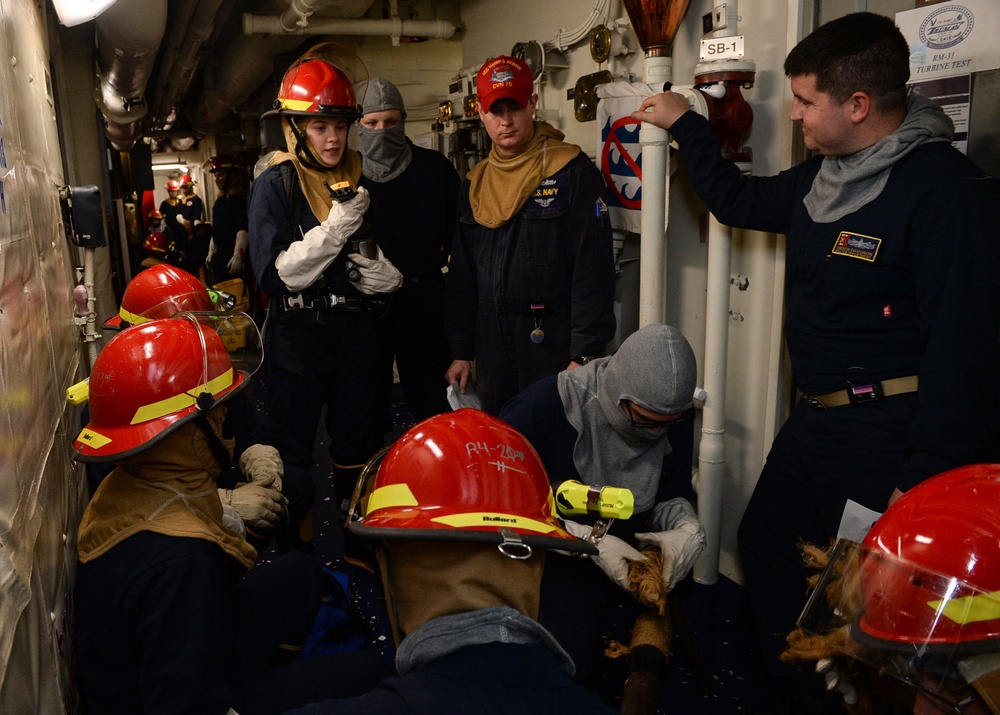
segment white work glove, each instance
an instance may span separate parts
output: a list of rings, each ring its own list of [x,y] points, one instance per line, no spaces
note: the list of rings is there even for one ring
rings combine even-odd
[[[212,259],[217,251],[217,248],[214,241],[214,236],[210,241],[208,252],[206,256],[205,263],[206,267],[209,267]]]
[[[643,554],[621,539],[607,533],[597,545],[599,554],[589,556],[611,580],[627,591],[629,590],[629,564],[633,561],[646,559]],[[565,519],[565,527],[568,532],[579,538],[587,540],[591,533],[592,527]]]
[[[260,530],[270,530],[275,528],[288,518],[287,499],[277,490],[256,484],[246,484],[240,483],[233,489],[219,489],[218,492],[223,505],[230,505],[249,528]]]
[[[369,204],[369,196],[365,187],[358,187],[356,196],[345,202],[334,201],[327,218],[318,226],[306,232],[302,240],[295,241],[276,257],[275,266],[280,278],[290,292],[295,293],[310,287],[337,257],[346,242],[360,227]]]
[[[223,504],[222,510],[223,510],[222,520],[224,526],[237,533],[243,538],[246,539],[246,529],[243,521],[233,507],[227,504]]]
[[[282,487],[283,467],[283,462],[277,449],[270,445],[254,444],[244,450],[239,459],[239,466],[242,472],[249,482],[281,491]]]
[[[698,520],[693,508],[688,501],[682,498],[677,498],[655,505],[653,512],[653,521],[662,531],[635,533],[636,540],[659,548],[663,557],[662,575],[666,585],[670,591],[689,573],[695,561],[704,549],[706,542],[704,527]]]
[[[849,675],[841,666],[837,658],[823,658],[816,661],[815,671],[824,677],[825,686],[828,691],[837,691],[842,695],[845,705],[855,705],[859,702],[857,689]]]
[[[357,265],[361,276],[355,285],[360,291],[368,295],[393,292],[402,285],[403,277],[399,270],[385,257],[380,248],[377,247],[377,257],[373,259],[366,258],[358,253],[349,254],[348,258]]]
[[[241,230],[237,233],[234,251],[227,265],[229,275],[236,275],[243,269],[245,252],[248,246],[248,231]]]

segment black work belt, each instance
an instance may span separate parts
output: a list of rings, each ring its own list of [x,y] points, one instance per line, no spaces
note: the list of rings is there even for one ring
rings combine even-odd
[[[878,401],[884,398],[896,395],[916,392],[918,388],[918,376],[906,376],[867,384],[852,386],[842,390],[821,395],[804,394],[803,398],[811,407],[820,410],[852,404],[860,404]]]
[[[345,296],[328,293],[310,292],[302,292],[294,294],[281,295],[277,304],[282,313],[302,309],[311,309],[329,312],[345,312],[378,311],[385,307],[384,301],[371,299],[349,298]]]
[[[530,302],[522,300],[479,299],[480,310],[485,309],[491,312],[514,314],[540,315],[556,311],[569,309],[571,305],[570,296],[556,296],[534,302]]]

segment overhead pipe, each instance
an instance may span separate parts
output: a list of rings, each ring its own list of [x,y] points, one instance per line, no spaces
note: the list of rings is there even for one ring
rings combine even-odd
[[[255,90],[274,73],[274,57],[297,49],[302,41],[300,36],[280,33],[266,35],[244,34],[234,39],[225,50],[212,76],[206,73],[204,85],[198,98],[188,104],[187,118],[196,132],[210,134],[222,128],[229,120],[235,109],[251,97]],[[292,15],[305,22],[310,13],[315,0],[262,0],[254,4],[255,12],[272,12],[288,24]]]
[[[217,69],[214,84],[205,86],[187,117],[196,131],[207,134],[211,133],[226,123],[235,108],[247,100],[262,83],[274,73],[274,57],[294,49],[302,42],[299,36],[278,34],[266,36],[252,35],[239,37],[227,48]]]
[[[167,0],[119,0],[95,20],[97,41],[98,103],[106,121],[106,134],[113,147],[121,152],[131,149],[139,135],[138,122],[147,115],[146,87],[154,65],[159,47],[165,34],[167,18]]]
[[[409,37],[428,37],[438,39],[450,39],[458,29],[453,23],[441,20],[404,20],[398,17],[386,19],[332,19],[312,20],[308,25],[289,30],[284,27],[280,17],[243,14],[243,26],[245,34],[323,35]]]
[[[289,8],[280,16],[279,21],[282,28],[285,33],[293,33],[297,28],[304,27],[308,24],[310,18],[319,4],[321,0],[291,0]]]
[[[156,120],[169,112],[170,108],[164,109],[164,101],[167,86],[174,69],[175,61],[179,54],[186,33],[191,24],[197,0],[180,0],[174,4],[174,12],[172,17],[171,28],[163,43],[158,72],[155,84],[151,85],[150,94],[152,98],[151,105],[151,114]]]
[[[195,3],[195,8],[180,46],[176,51],[172,66],[163,89],[158,100],[158,112],[155,117],[163,121],[177,103],[178,97],[182,97],[191,84],[199,63],[205,43],[212,36],[217,23],[224,22],[226,18],[220,16],[220,10],[224,4],[224,0],[186,0]],[[231,11],[232,6],[227,5]]]

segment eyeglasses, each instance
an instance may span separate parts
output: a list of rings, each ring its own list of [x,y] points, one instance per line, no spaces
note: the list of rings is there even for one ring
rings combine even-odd
[[[652,419],[639,414],[635,412],[633,403],[629,400],[621,400],[620,405],[628,418],[632,427],[643,429],[657,430],[667,428],[688,421],[692,418],[691,410],[686,410],[685,412],[672,415],[667,415],[660,419]]]

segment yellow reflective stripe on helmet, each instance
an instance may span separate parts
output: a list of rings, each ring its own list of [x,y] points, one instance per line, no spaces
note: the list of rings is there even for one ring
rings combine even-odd
[[[138,408],[131,421],[133,425],[172,414],[196,404],[198,395],[205,392],[209,392],[214,396],[233,384],[233,370],[231,368],[212,380],[187,392]]]
[[[99,449],[113,441],[107,437],[85,427],[78,436],[77,441],[84,443],[92,448]]]
[[[375,489],[368,498],[366,514],[370,513],[383,508],[419,506],[418,502],[407,485],[403,484],[395,484],[382,487]]]
[[[483,526],[512,527],[540,533],[552,533],[555,527],[550,524],[536,520],[503,513],[470,512],[468,513],[442,516],[433,518],[432,521],[456,528],[475,527]]]
[[[960,625],[964,625],[984,621],[1000,619],[1000,591],[952,599],[947,601],[941,600],[928,602],[928,606],[941,613],[950,620]]]
[[[295,111],[304,111],[309,109],[314,103],[310,100],[304,100],[292,99],[279,99],[280,108]]]
[[[138,314],[134,314],[122,307],[119,312],[119,316],[122,320],[127,322],[131,325],[138,325],[149,321],[150,320]]]

